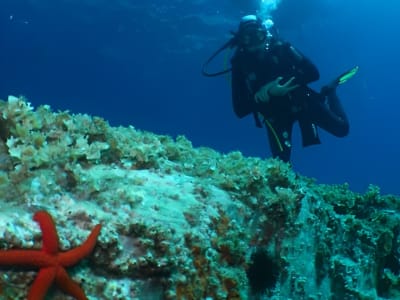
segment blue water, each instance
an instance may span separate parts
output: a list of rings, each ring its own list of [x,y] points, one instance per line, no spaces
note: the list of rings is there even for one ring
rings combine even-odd
[[[1,0],[0,5],[0,99],[10,94],[25,95],[34,105],[49,104],[56,110],[66,110],[102,116],[113,125],[132,125],[137,128],[174,136],[185,135],[197,146],[208,146],[223,152],[238,150],[249,156],[270,157],[265,129],[257,129],[251,116],[241,120],[235,118],[231,106],[229,81],[224,77],[209,79],[200,75],[201,66],[208,56],[228,39],[230,30],[235,30],[241,16],[255,11],[259,6],[258,1],[198,0],[141,1],[137,0],[94,1],[84,0]],[[369,184],[380,185],[382,193],[400,194],[399,176],[400,162],[398,154],[400,145],[399,100],[400,40],[398,36],[400,5],[399,1],[357,0],[282,0],[272,14],[281,37],[291,42],[312,60],[320,68],[321,80],[312,86],[318,88],[343,71],[357,64],[361,67],[358,75],[338,90],[351,122],[351,131],[348,137],[340,139],[320,131],[323,144],[302,149],[298,127],[294,133],[293,165],[296,171],[315,178],[322,183],[349,183],[351,190],[364,192]],[[211,66],[217,70],[224,66],[223,55]]]

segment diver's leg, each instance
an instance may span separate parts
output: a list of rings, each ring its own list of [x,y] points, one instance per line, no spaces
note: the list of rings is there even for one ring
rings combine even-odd
[[[291,150],[292,147],[291,142],[292,128],[293,124],[290,120],[286,120],[286,122],[282,120],[276,121],[272,121],[264,120],[265,125],[267,129],[268,137],[272,155],[274,158],[278,158],[285,162],[290,162]]]
[[[348,119],[346,114],[344,110],[340,100],[336,93],[336,90],[334,90],[334,91],[328,94],[327,97],[327,103],[330,109],[340,120],[341,121],[345,123],[348,123]]]
[[[311,109],[310,109],[314,122],[320,127],[326,130],[336,136],[341,137],[346,136],[349,131],[349,121],[340,101],[336,93],[336,89],[339,85],[344,83],[355,75],[359,68],[356,66],[342,74],[327,85],[322,88],[319,97],[314,97],[320,101],[313,99],[311,101]]]
[[[316,125],[334,135],[338,137],[343,137],[347,135],[349,131],[349,122],[346,114],[338,97],[336,93],[336,88],[328,90],[330,91],[324,95],[327,101],[321,101],[321,99],[312,99],[310,104],[309,111],[311,119]]]

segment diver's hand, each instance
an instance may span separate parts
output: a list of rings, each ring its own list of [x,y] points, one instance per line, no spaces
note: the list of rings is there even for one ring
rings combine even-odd
[[[261,102],[265,103],[269,102],[271,94],[270,96],[269,91],[274,84],[275,84],[273,80],[272,82],[269,82],[260,88],[256,93],[254,97],[256,103],[260,103]]]
[[[270,87],[269,91],[268,91],[271,96],[285,96],[286,94],[299,87],[299,84],[294,84],[293,82],[295,79],[295,77],[291,77],[288,81],[282,84],[280,84],[280,81],[284,78],[282,77],[276,77],[278,78],[273,81],[274,84]]]
[[[260,89],[255,95],[255,100],[257,103],[262,102],[267,103],[265,102],[269,102],[271,96],[275,97],[278,96],[285,96],[286,94],[299,87],[299,84],[292,84],[296,77],[292,77],[286,82],[281,84],[280,81],[284,78],[280,76],[275,79],[275,80],[270,82],[266,84],[262,87]]]

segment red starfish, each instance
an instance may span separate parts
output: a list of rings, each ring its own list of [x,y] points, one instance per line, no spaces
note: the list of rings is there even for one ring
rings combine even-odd
[[[27,300],[39,300],[43,299],[53,282],[64,292],[74,297],[78,300],[87,300],[86,295],[79,285],[70,278],[65,268],[76,264],[82,259],[91,253],[96,243],[101,228],[100,224],[96,225],[85,242],[81,245],[71,250],[63,252],[59,252],[59,240],[53,219],[47,211],[39,211],[34,214],[33,219],[38,222],[42,232],[42,239],[43,241],[41,250],[28,249],[18,250],[4,250],[0,251],[0,265],[12,266],[35,267],[40,269],[29,291]]]

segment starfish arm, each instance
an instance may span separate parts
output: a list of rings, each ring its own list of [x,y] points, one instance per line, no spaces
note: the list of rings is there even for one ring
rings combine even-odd
[[[56,276],[56,271],[58,270],[54,267],[50,267],[46,268],[41,268],[31,287],[28,294],[27,300],[43,300],[46,295],[48,290],[52,284]]]
[[[4,250],[0,252],[0,265],[7,266],[14,266],[35,267],[47,267],[54,264],[54,259],[45,253],[39,250]]]
[[[43,239],[42,247],[43,251],[49,254],[56,254],[59,250],[59,239],[54,222],[51,216],[48,212],[44,211],[39,211],[34,214],[33,219],[38,223],[41,229],[42,233],[42,241]]]
[[[88,299],[79,284],[72,280],[69,276],[65,269],[60,267],[61,268],[58,268],[56,276],[55,281],[57,285],[63,292],[72,296],[76,299],[79,300],[86,300]]]
[[[60,264],[65,267],[71,266],[74,265],[83,258],[87,256],[92,252],[94,248],[99,234],[100,234],[101,227],[100,223],[94,227],[94,228],[86,240],[83,244],[71,250],[64,252],[60,253],[58,257],[59,257]]]

